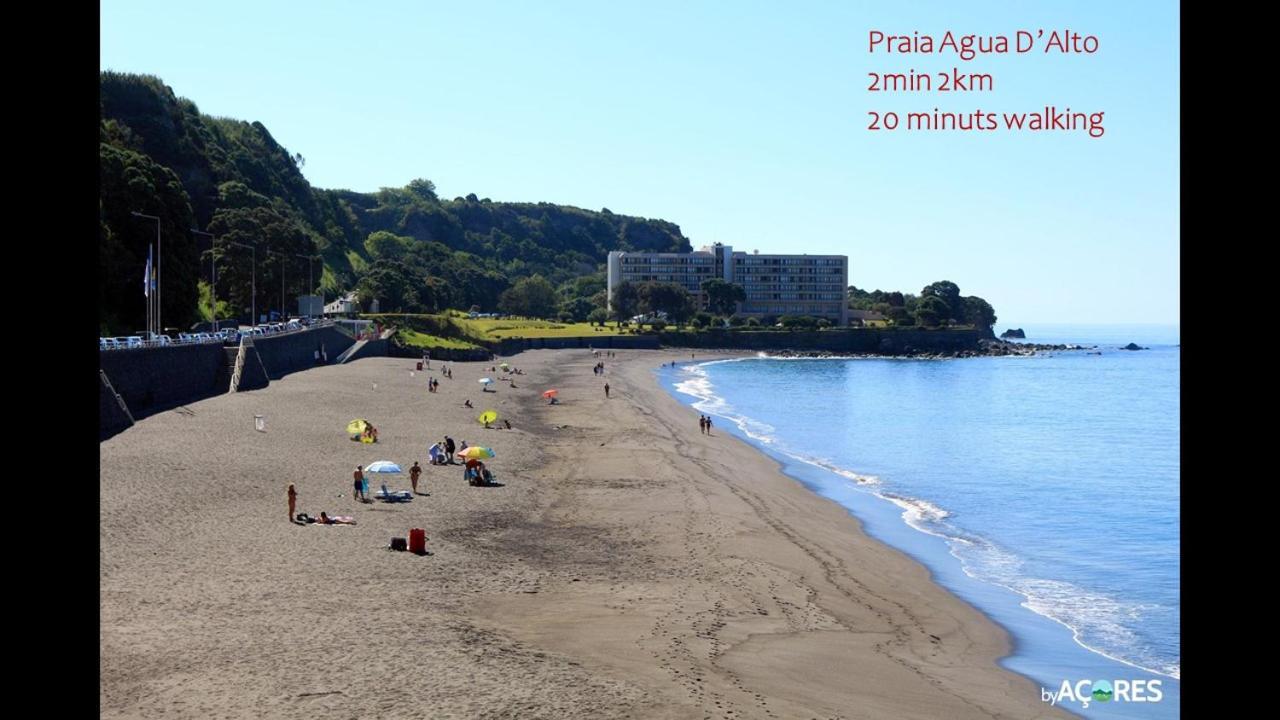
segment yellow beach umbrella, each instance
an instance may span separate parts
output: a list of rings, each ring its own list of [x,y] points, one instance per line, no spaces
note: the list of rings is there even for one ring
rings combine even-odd
[[[369,424],[367,420],[363,419],[354,419],[346,426],[346,432],[351,435],[363,433]]]
[[[495,410],[490,409],[483,412],[478,418],[479,422],[483,424],[488,424],[494,422],[499,417]]]

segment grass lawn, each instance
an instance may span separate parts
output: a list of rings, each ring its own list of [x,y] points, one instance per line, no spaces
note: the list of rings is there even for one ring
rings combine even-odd
[[[399,333],[401,342],[405,345],[427,349],[437,348],[458,349],[474,349],[479,346],[467,342],[451,338],[446,338],[417,332],[407,328],[400,328]]]
[[[612,324],[602,328],[585,322],[579,323],[563,323],[539,320],[495,319],[471,319],[454,317],[453,321],[464,327],[472,335],[495,339],[518,337],[532,338],[545,337],[583,337],[615,335],[621,334]]]

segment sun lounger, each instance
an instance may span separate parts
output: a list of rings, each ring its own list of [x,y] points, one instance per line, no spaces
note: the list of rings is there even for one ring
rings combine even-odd
[[[404,502],[412,500],[412,492],[407,490],[399,491],[390,491],[384,483],[375,495],[377,499],[387,502]]]

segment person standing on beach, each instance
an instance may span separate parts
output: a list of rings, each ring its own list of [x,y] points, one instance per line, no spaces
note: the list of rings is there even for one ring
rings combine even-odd
[[[418,494],[418,484],[421,473],[421,468],[418,461],[415,461],[410,471],[410,476],[413,493],[416,495]]]
[[[295,516],[297,493],[294,484],[289,484],[287,489],[288,507],[289,518],[291,522],[294,522]]]
[[[701,434],[706,434],[706,420],[705,416],[701,415],[699,417],[699,425]]]
[[[604,385],[604,391],[607,399],[609,398],[610,388],[609,384],[606,382]]]
[[[364,501],[364,478],[362,470],[362,466],[358,466],[353,474],[353,499],[360,501]]]
[[[448,464],[454,464],[454,454],[456,447],[454,440],[450,437],[446,435],[445,440],[445,446],[446,456]]]

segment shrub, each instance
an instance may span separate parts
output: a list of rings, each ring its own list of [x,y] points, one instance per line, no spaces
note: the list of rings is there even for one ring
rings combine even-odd
[[[785,328],[792,329],[811,329],[817,326],[817,319],[810,316],[794,315],[785,315],[780,318],[780,321]]]
[[[746,319],[746,325],[749,327],[758,328],[761,324],[761,320],[756,317],[751,317]]]
[[[729,318],[729,322],[730,326],[735,327],[740,327],[746,324],[746,319],[737,315],[735,315]]]
[[[650,323],[650,327],[652,331],[657,332],[661,332],[665,329],[667,325],[665,321],[661,320],[655,320]]]

